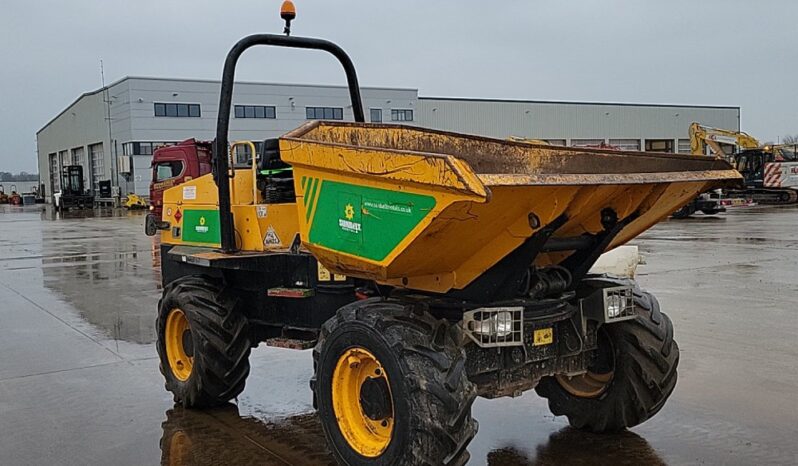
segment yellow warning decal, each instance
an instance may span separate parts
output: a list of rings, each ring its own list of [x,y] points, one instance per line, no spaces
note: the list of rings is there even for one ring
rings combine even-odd
[[[317,264],[318,268],[318,281],[331,281],[331,272],[325,267],[320,263]]]
[[[553,341],[553,329],[551,328],[536,329],[533,334],[533,346],[539,346],[551,344]]]

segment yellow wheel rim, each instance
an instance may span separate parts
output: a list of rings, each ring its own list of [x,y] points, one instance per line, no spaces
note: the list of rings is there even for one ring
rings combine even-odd
[[[614,372],[600,374],[589,371],[584,374],[571,377],[563,375],[556,375],[557,381],[566,391],[575,396],[583,398],[594,398],[598,397],[605,392],[613,378]]]
[[[190,457],[190,453],[192,449],[192,443],[190,438],[184,431],[179,431],[174,433],[169,443],[168,459],[169,457],[168,466],[181,466],[187,464]]]
[[[394,423],[394,414],[393,403],[387,376],[383,367],[373,354],[363,348],[350,348],[337,361],[332,380],[332,404],[340,432],[353,450],[365,457],[372,458],[380,456],[388,446],[392,438]],[[364,384],[382,387],[386,392],[388,404],[376,412],[372,409],[364,408],[363,403]]]
[[[610,386],[614,376],[615,362],[615,350],[612,341],[606,331],[606,328],[600,328],[598,335],[597,348],[599,352],[598,357],[591,365],[585,373],[575,376],[570,376],[558,374],[555,378],[562,388],[572,395],[581,398],[599,398]]]
[[[193,367],[193,348],[191,347],[191,338],[189,322],[184,312],[180,308],[176,308],[170,311],[166,321],[165,338],[167,357],[172,374],[179,380],[185,382],[190,377]]]

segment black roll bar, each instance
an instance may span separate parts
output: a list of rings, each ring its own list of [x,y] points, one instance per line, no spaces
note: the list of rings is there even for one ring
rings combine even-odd
[[[269,34],[257,34],[243,38],[231,48],[226,58],[222,77],[216,136],[214,141],[213,162],[213,175],[218,190],[221,240],[221,250],[226,253],[236,252],[233,217],[231,209],[228,171],[229,167],[227,154],[228,138],[235,74],[237,63],[243,52],[254,46],[261,45],[326,51],[336,57],[343,67],[345,72],[355,121],[360,123],[365,121],[359,85],[354,65],[348,55],[336,44],[320,39]]]

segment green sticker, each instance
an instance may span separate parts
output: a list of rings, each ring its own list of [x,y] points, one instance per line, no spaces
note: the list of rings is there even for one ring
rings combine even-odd
[[[183,241],[187,242],[216,244],[220,244],[220,229],[219,212],[216,210],[185,210],[183,222]]]
[[[435,207],[435,197],[411,193],[366,187],[330,181],[325,181],[320,184],[320,191],[314,194],[317,199],[314,216],[309,235],[310,242],[335,250],[378,261],[382,260],[392,252],[396,247],[427,215]],[[306,207],[308,215],[313,208],[315,199],[311,199]]]

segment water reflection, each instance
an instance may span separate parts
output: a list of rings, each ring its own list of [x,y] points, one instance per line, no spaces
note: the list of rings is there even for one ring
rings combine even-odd
[[[146,214],[147,210],[130,210],[122,208],[112,208],[106,207],[91,209],[76,209],[64,211],[57,211],[50,205],[37,205],[36,208],[30,207],[30,210],[34,210],[41,211],[41,220],[52,220],[91,218],[135,217],[142,217]]]
[[[225,464],[259,464],[334,465],[334,461],[327,450],[320,422],[314,413],[293,416],[272,422],[264,422],[252,417],[241,416],[236,405],[229,404],[221,408],[206,411],[188,410],[176,407],[166,412],[161,441],[161,465],[199,466]],[[491,466],[596,465],[666,465],[643,437],[631,432],[609,435],[589,434],[568,427],[552,434],[545,443],[537,446],[530,445],[528,452],[511,447],[492,450],[486,458],[473,458],[469,464],[487,464]]]
[[[567,427],[551,435],[546,443],[536,447],[533,454],[527,454],[513,447],[508,447],[495,450],[488,454],[487,464],[491,466],[512,466],[585,465],[651,465],[655,466],[667,464],[657,454],[644,438],[630,431],[611,435],[592,434]]]
[[[70,220],[42,222],[40,261],[44,286],[72,305],[83,319],[113,339],[143,344],[152,343],[155,338],[154,323],[158,298],[160,297],[160,267],[159,246],[156,240],[143,234],[143,218],[138,211],[106,210],[64,212],[64,216],[75,216]],[[49,210],[41,215],[62,215]]]
[[[178,407],[166,411],[166,420],[162,423],[163,433],[160,443],[162,465],[177,466],[198,466],[226,464],[255,465],[335,465],[334,461],[326,449],[321,426],[315,414],[304,414],[266,423],[251,417],[242,417],[235,405],[229,404],[223,407],[204,411],[188,410]]]

